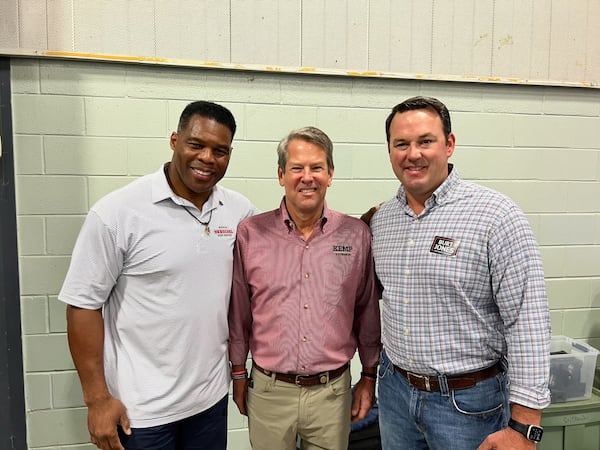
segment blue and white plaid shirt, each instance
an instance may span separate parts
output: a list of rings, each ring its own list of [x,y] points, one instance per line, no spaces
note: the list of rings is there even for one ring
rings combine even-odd
[[[551,402],[549,389],[550,321],[542,264],[537,243],[527,219],[515,203],[507,197],[488,188],[461,180],[450,164],[450,175],[427,201],[421,214],[416,215],[408,205],[403,187],[399,188],[397,196],[384,204],[372,219],[373,251],[377,274],[383,286],[382,342],[388,356],[395,365],[415,373],[452,375],[484,369],[506,356],[509,364],[510,401],[536,409],[543,408]]]

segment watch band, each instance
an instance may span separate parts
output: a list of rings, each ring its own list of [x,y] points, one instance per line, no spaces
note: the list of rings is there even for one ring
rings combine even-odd
[[[527,440],[537,443],[541,441],[543,434],[543,427],[535,425],[523,424],[514,420],[515,419],[510,418],[508,424],[509,427],[523,435]]]

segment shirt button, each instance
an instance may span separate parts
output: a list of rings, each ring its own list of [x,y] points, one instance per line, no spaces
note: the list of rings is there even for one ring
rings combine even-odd
[[[414,246],[415,242],[413,239],[411,239],[408,241],[408,245],[410,246]]]
[[[405,328],[404,331],[404,335],[409,335],[410,331],[408,328]]]
[[[304,309],[308,309],[309,308],[308,304],[304,304]]]
[[[305,249],[309,249],[309,245],[307,245],[306,244]]]
[[[307,273],[305,273],[304,276],[305,278],[309,278],[310,275]]]
[[[404,272],[405,275],[410,275],[411,273],[412,272],[408,269],[407,268]]]
[[[403,301],[404,304],[408,304],[409,302],[410,301],[406,298],[404,298]]]
[[[306,342],[307,340],[306,336],[305,335],[302,339],[303,342]]]

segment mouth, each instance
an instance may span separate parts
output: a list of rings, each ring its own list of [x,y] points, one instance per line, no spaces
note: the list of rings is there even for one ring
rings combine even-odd
[[[416,173],[421,172],[427,169],[427,167],[425,166],[410,166],[404,168],[404,171],[409,172]]]
[[[316,192],[318,190],[315,188],[303,188],[305,189],[300,189],[299,192],[303,194],[308,194]]]
[[[203,169],[194,167],[191,167],[192,172],[196,175],[202,177],[208,177],[212,176],[213,172],[208,170]]]

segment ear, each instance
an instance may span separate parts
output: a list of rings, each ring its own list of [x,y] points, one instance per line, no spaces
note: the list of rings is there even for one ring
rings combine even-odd
[[[283,179],[284,173],[282,169],[278,167],[277,171],[278,175],[279,182],[280,186],[284,187],[284,183]]]
[[[328,180],[327,185],[329,188],[332,184],[334,172],[334,170],[333,168],[328,170],[329,179]]]
[[[453,133],[452,134],[451,132],[446,140],[446,154],[449,159],[452,155],[454,151],[455,147],[455,137]]]
[[[176,132],[174,130],[171,134],[170,139],[170,146],[173,151],[175,150],[175,149],[177,138],[178,137]]]

